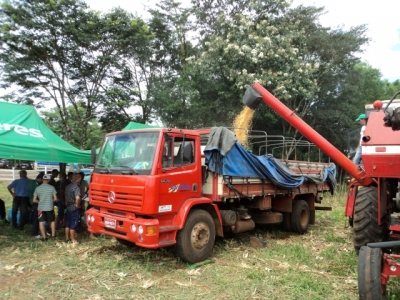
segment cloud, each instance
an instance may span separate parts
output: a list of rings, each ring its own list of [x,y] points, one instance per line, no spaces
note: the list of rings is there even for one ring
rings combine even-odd
[[[347,30],[352,27],[365,24],[368,29],[365,35],[371,39],[369,44],[364,47],[365,52],[359,55],[362,60],[368,62],[371,66],[380,70],[384,78],[393,81],[400,78],[398,70],[400,69],[400,59],[398,51],[400,50],[400,27],[397,14],[400,7],[400,1],[396,0],[375,1],[355,0],[317,0],[294,0],[291,6],[297,6],[301,4],[308,6],[313,5],[319,7],[324,6],[327,13],[320,17],[320,21],[323,26],[328,26],[334,28],[342,26]]]
[[[400,0],[394,0],[374,1],[358,0],[293,0],[292,7],[299,5],[325,7],[326,13],[319,18],[322,25],[333,28],[342,27],[347,30],[352,27],[366,24],[368,29],[366,34],[371,40],[369,44],[364,47],[365,52],[359,55],[361,59],[367,62],[373,67],[379,69],[382,73],[384,78],[393,81],[400,78],[399,70],[400,66],[399,48],[400,42],[400,26],[398,20],[398,12],[400,8]],[[120,7],[130,12],[137,13],[142,16],[147,16],[146,11],[149,7],[155,8],[156,0],[141,0],[137,1],[117,0],[86,0],[86,3],[93,9],[103,11],[108,11],[113,7]],[[185,6],[189,4],[190,0],[181,0],[180,2]]]

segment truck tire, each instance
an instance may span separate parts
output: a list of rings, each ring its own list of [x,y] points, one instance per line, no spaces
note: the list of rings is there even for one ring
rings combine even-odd
[[[308,204],[305,200],[298,200],[293,202],[293,204],[291,216],[291,225],[292,231],[297,232],[301,234],[304,234],[308,229],[310,218],[310,212]]]
[[[136,246],[136,244],[130,241],[119,238],[116,238],[117,241],[121,244],[128,247],[132,247]]]
[[[353,242],[355,250],[357,254],[362,246],[366,246],[369,242],[380,242],[385,240],[385,238],[387,229],[385,224],[378,225],[377,216],[378,218],[378,191],[377,187],[370,186],[372,187],[361,187],[357,194],[354,210],[353,227],[354,233]]]
[[[211,253],[213,249],[215,240],[215,227],[213,219],[207,211],[200,209],[194,209],[189,214],[183,228],[177,233],[177,243],[175,247],[175,251],[178,257],[179,257],[184,261],[191,263],[196,263],[205,260]]]
[[[381,284],[381,274],[383,266],[383,259],[382,250],[379,248],[371,248],[367,246],[362,246],[359,252],[358,265],[358,279],[359,299],[372,299],[381,300],[386,299],[386,286]]]

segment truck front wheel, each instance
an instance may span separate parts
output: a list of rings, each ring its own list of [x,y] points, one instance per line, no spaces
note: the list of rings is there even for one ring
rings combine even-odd
[[[205,260],[212,252],[215,240],[215,227],[214,222],[211,216],[207,211],[199,209],[195,209],[190,212],[183,228],[177,233],[177,242],[175,249],[176,254],[183,260],[190,263],[196,263]]]
[[[385,238],[387,229],[384,224],[378,225],[378,191],[377,187],[370,186],[372,187],[361,187],[357,194],[354,211],[353,227],[354,233],[354,237],[353,241],[355,250],[358,254],[360,248],[371,242],[380,242],[386,240]]]

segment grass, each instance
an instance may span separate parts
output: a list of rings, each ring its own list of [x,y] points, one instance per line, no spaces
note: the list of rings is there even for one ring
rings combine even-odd
[[[177,258],[171,249],[149,250],[137,247],[129,248],[118,244],[114,238],[100,237],[95,240],[90,240],[87,233],[81,233],[78,238],[82,244],[74,246],[62,242],[63,233],[59,231],[60,239],[45,243],[32,239],[29,234],[30,226],[26,227],[25,232],[16,231],[5,225],[0,227],[0,299],[26,299],[28,294],[30,299],[196,299],[358,299],[357,278],[357,257],[353,249],[350,228],[345,228],[345,219],[343,215],[346,194],[342,192],[334,197],[327,195],[323,202],[323,206],[332,206],[333,211],[317,211],[316,225],[310,226],[308,234],[300,235],[281,231],[279,226],[265,226],[250,232],[223,239],[217,239],[209,264],[189,266]],[[388,287],[391,299],[400,299],[400,288],[396,279],[391,277]],[[250,245],[250,236],[255,236],[267,241],[267,248],[254,249]],[[8,208],[11,207],[11,200],[4,184],[0,184],[0,198],[4,199]]]

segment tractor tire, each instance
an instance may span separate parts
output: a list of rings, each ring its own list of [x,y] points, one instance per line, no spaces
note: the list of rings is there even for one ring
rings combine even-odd
[[[124,239],[118,238],[115,239],[121,244],[128,247],[132,247],[136,246],[136,244],[130,241]]]
[[[377,187],[361,187],[358,192],[355,203],[354,212],[353,225],[354,235],[353,242],[355,250],[357,254],[362,246],[366,246],[369,242],[380,242],[386,240],[387,226],[383,224],[379,225],[377,220],[378,214],[378,191]]]
[[[365,300],[369,299],[374,300],[382,300],[386,299],[386,286],[381,283],[381,274],[383,266],[383,256],[381,248],[371,248],[367,246],[362,246],[359,252],[358,265],[358,279],[359,299]]]
[[[183,228],[177,233],[177,242],[175,247],[175,251],[178,257],[179,257],[184,261],[191,263],[196,263],[205,260],[211,253],[213,249],[215,240],[215,225],[212,216],[207,211],[199,209],[194,209],[189,214]]]
[[[291,222],[291,213],[283,213],[282,212],[283,216],[282,226],[284,230],[290,232],[292,231]]]
[[[304,234],[308,229],[310,218],[310,212],[308,204],[305,200],[298,200],[293,202],[293,204],[291,216],[291,225],[292,231],[297,232],[301,234]]]

